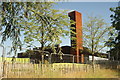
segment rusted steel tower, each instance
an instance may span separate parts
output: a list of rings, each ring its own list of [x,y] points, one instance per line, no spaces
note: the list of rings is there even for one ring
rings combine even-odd
[[[81,50],[83,50],[83,45],[82,47],[83,42],[82,35],[82,14],[76,11],[75,11],[68,13],[68,14],[71,20],[76,21],[74,22],[76,23],[71,25],[72,29],[71,27],[72,31],[73,31],[77,34],[72,34],[71,32],[71,46],[76,49],[74,50],[76,51],[71,51],[72,54],[77,55],[77,57],[76,62],[79,63],[79,62],[83,63],[84,61],[84,57],[82,53],[81,54]],[[72,39],[74,36],[75,38],[75,40]]]

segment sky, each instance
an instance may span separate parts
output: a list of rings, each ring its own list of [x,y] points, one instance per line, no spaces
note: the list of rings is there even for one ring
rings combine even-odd
[[[58,4],[54,5],[54,7],[55,9],[66,10],[72,11],[75,10],[81,13],[82,13],[82,24],[84,24],[84,21],[87,20],[87,15],[99,16],[103,16],[101,17],[108,23],[110,24],[108,25],[112,25],[109,23],[111,22],[110,19],[110,15],[112,14],[109,9],[109,8],[118,6],[118,2],[117,1],[115,2],[58,2]],[[61,46],[67,46],[65,45],[70,46],[70,38],[68,37],[64,38],[61,38],[62,42],[60,45]],[[6,51],[5,50],[6,53],[11,49],[7,46],[11,46],[9,39],[5,44],[4,47],[5,45]],[[1,50],[0,55],[1,57],[2,51],[2,47],[0,47],[0,52]],[[36,42],[35,45],[38,45]],[[1,37],[0,39],[1,41]]]
[[[109,8],[118,6],[118,2],[59,2],[58,4],[53,7],[56,9],[60,9],[71,10],[75,10],[81,13],[82,13],[82,23],[83,25],[86,19],[87,21],[87,17],[88,15],[91,16],[89,15],[96,16],[101,16],[105,21],[107,23],[110,25],[111,25],[111,21],[110,16],[112,13],[109,9]],[[61,46],[70,45],[70,38],[67,37],[66,39],[62,38],[62,39],[63,43],[62,41]]]

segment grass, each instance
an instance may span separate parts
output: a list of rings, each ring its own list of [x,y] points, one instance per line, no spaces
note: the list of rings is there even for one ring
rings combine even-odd
[[[8,74],[4,77],[13,78],[116,78],[120,77],[119,73],[120,73],[120,71],[118,72],[117,70],[107,69],[103,68],[98,65],[95,65],[95,71],[93,72],[92,66],[88,64],[77,64],[67,63],[63,63],[47,64],[42,64],[44,65],[38,64],[22,63],[16,63],[12,65],[10,62],[9,65],[6,66],[7,70],[6,68],[6,74]]]
[[[11,78],[118,78],[118,73],[114,71],[110,70],[104,70],[103,68],[103,70],[96,72],[92,73],[94,72],[87,72],[81,71],[77,71],[66,73],[62,73],[62,75],[60,71],[56,71],[52,72],[53,71],[48,71],[43,73],[39,73],[38,75],[38,73],[34,74],[35,73],[31,71],[31,73],[27,72],[29,73],[25,72],[27,73],[21,73],[21,76],[20,76],[16,74],[14,74],[14,73],[9,76]]]
[[[98,70],[94,72],[92,70],[88,72],[75,72],[69,74],[71,75],[67,76],[69,75],[64,76],[66,77],[72,76],[70,78],[74,77],[75,78],[118,78],[118,73],[115,71],[108,69],[100,69],[102,70]]]

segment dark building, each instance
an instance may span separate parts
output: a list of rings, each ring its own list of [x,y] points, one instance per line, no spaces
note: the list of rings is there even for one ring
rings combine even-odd
[[[21,58],[29,58],[28,54],[22,53],[18,53],[18,56],[16,57]]]

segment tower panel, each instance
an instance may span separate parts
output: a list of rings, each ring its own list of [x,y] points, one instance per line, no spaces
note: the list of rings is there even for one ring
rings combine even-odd
[[[82,55],[80,51],[83,49],[82,43],[83,45],[82,34],[82,14],[76,11],[72,11],[74,12],[71,12],[68,14],[71,20],[75,21],[75,22],[74,26],[73,24],[70,26],[75,28],[74,30],[72,27],[72,32],[73,30],[76,34],[71,33],[71,44],[72,47],[75,48],[75,51],[71,51],[71,53],[77,56],[77,60],[76,61],[77,63],[82,62],[83,62],[84,59],[82,58],[84,57],[83,54]],[[74,36],[75,38],[75,40],[72,39]]]

